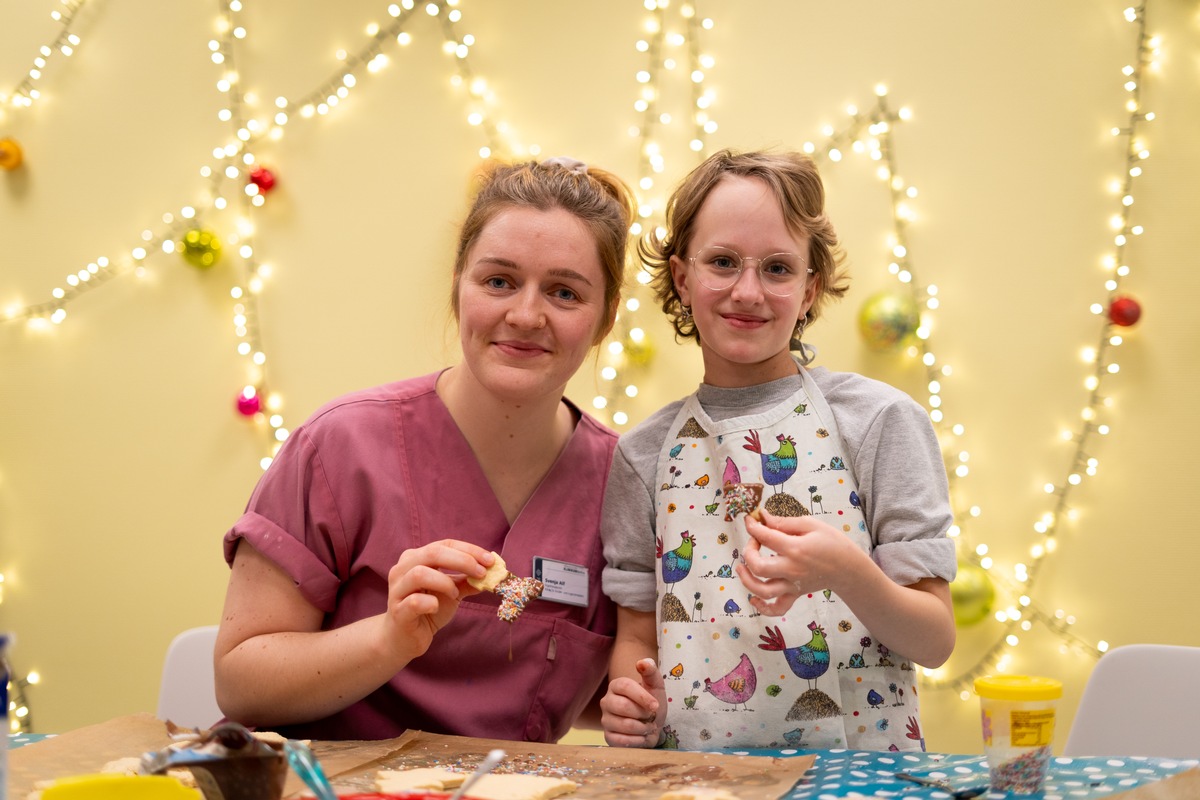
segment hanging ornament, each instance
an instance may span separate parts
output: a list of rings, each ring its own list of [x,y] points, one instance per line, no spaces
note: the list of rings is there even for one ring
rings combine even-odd
[[[249,174],[248,178],[250,183],[258,187],[259,193],[265,195],[273,189],[276,183],[276,178],[273,172],[266,168],[261,166],[256,166]]]
[[[9,137],[0,139],[0,168],[11,171],[20,167],[23,162],[23,151],[17,141]]]
[[[184,258],[195,267],[206,269],[214,265],[220,257],[221,249],[221,244],[218,238],[210,231],[198,228],[187,231],[183,237],[181,251]]]
[[[986,570],[976,564],[959,561],[957,575],[950,585],[954,619],[958,626],[970,626],[983,620],[991,613],[995,596],[995,590],[990,577]]]
[[[236,406],[239,413],[247,417],[251,417],[260,412],[262,407],[261,397],[254,386],[247,386],[243,391],[238,394],[236,401]]]
[[[867,298],[859,312],[858,323],[861,336],[870,349],[882,352],[894,351],[909,343],[920,324],[920,316],[918,304],[907,291],[885,290],[876,293]]]
[[[1140,318],[1142,311],[1140,304],[1132,298],[1127,296],[1121,296],[1114,299],[1109,306],[1108,317],[1113,324],[1124,327],[1132,326],[1137,323]]]
[[[628,339],[624,344],[624,352],[629,363],[634,366],[643,367],[647,366],[653,358],[654,354],[654,348],[648,336],[642,336],[640,340]]]

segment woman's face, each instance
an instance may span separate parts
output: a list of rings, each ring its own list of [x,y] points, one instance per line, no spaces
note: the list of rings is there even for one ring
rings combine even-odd
[[[801,254],[807,264],[808,238],[795,235],[786,224],[782,208],[767,183],[754,177],[726,176],[710,192],[697,213],[692,237],[685,258],[671,257],[672,276],[683,304],[690,307],[700,339],[705,367],[705,383],[730,387],[754,385],[796,373],[789,346],[796,324],[812,304],[818,282],[811,276],[789,296],[781,297],[765,290],[757,268],[761,257],[779,253]],[[749,259],[732,286],[716,291],[702,285],[689,258],[705,247],[721,246]]]
[[[485,390],[505,399],[530,401],[550,396],[558,400],[602,329],[605,319],[605,276],[593,237],[582,221],[562,208],[545,211],[524,207],[512,207],[499,212],[482,230],[467,255],[459,286],[458,302],[460,335],[465,365]]]

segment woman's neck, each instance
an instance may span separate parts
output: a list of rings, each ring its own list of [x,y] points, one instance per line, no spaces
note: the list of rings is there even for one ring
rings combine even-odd
[[[437,392],[474,453],[510,523],[514,520],[569,441],[576,422],[575,414],[560,396],[549,396],[529,402],[499,397],[485,389],[463,365],[443,371],[437,382]]]

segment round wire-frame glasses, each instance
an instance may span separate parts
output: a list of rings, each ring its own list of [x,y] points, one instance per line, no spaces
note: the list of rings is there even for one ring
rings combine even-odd
[[[700,249],[696,254],[688,259],[695,270],[697,278],[702,285],[713,291],[722,291],[733,286],[740,277],[746,262],[757,261],[756,271],[763,289],[776,296],[787,297],[802,289],[813,270],[806,265],[806,258],[796,253],[776,253],[758,258],[743,256],[733,249],[719,246],[709,246]]]

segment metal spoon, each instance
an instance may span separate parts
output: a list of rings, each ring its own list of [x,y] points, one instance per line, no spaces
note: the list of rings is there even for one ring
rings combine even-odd
[[[310,748],[303,741],[289,739],[284,742],[284,749],[289,765],[315,794],[318,800],[338,800],[337,796]]]
[[[499,749],[492,749],[476,769],[455,791],[448,800],[461,800],[467,790],[471,786],[480,778],[488,773],[506,757],[506,751]]]

